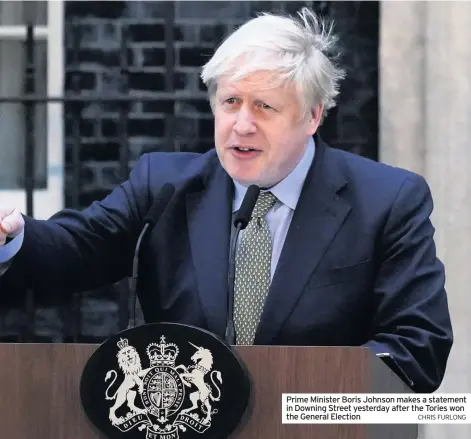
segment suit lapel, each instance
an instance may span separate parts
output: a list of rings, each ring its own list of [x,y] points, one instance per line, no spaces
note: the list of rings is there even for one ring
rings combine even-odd
[[[314,163],[309,172],[293,217],[273,280],[255,340],[255,344],[271,344],[285,320],[288,318],[300,297],[308,281],[334,237],[343,223],[352,207],[336,193],[347,183],[338,167],[337,162],[332,160],[323,142],[318,138],[316,142],[316,154]]]
[[[213,175],[208,178],[207,186],[202,191],[187,195],[187,211],[191,254],[196,273],[196,282],[203,309],[206,315],[209,330],[220,337],[224,335],[227,313],[227,303],[228,285],[227,280],[229,253],[230,217],[231,213],[233,190],[230,178],[221,166],[216,165]]]

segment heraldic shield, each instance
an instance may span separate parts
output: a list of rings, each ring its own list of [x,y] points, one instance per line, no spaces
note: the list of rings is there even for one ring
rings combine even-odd
[[[250,404],[251,386],[247,369],[233,349],[210,332],[192,326],[169,323],[156,323],[125,330],[106,340],[89,359],[83,371],[80,386],[81,401],[85,414],[96,428],[109,439],[221,439],[227,437],[245,421]]]

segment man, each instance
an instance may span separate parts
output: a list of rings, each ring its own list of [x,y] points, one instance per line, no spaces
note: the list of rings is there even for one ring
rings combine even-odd
[[[140,256],[141,266],[139,296],[146,321],[171,321],[200,326],[223,338],[227,315],[227,272],[232,221],[250,184],[263,188],[250,222],[241,235],[236,258],[235,300],[234,308],[237,343],[250,344],[368,346],[374,353],[389,352],[415,384],[416,392],[432,392],[441,384],[452,343],[452,332],[444,284],[444,269],[436,255],[431,221],[432,199],[427,184],[421,176],[327,147],[316,133],[324,115],[334,104],[343,73],[327,56],[335,41],[330,28],[324,27],[306,8],[299,15],[300,20],[266,14],[249,21],[224,42],[203,69],[202,77],[207,85],[215,120],[215,149],[205,154],[157,153],[142,155],[128,179],[101,202],[95,202],[82,212],[66,210],[43,222],[22,216],[17,210],[4,208],[0,214],[3,274],[0,278],[0,290],[5,296],[29,285],[46,294],[60,294],[94,288],[130,275],[134,247],[149,208],[164,184],[171,182],[176,190],[158,224],[147,237]]]

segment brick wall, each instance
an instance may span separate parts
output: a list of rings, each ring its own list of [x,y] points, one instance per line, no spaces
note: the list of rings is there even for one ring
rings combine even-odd
[[[86,96],[92,93],[110,97],[122,90],[137,100],[124,108],[129,117],[125,139],[130,145],[130,164],[144,152],[164,150],[169,151],[179,150],[204,151],[212,147],[213,125],[205,91],[199,79],[199,68],[228,31],[260,11],[284,10],[293,14],[305,3],[336,21],[345,54],[341,62],[349,75],[342,86],[339,106],[329,116],[321,130],[323,137],[333,146],[350,150],[376,159],[378,135],[377,124],[378,4],[374,2],[187,2],[92,1],[84,2],[66,2],[65,42],[66,46],[66,92]],[[94,200],[102,198],[124,178],[119,167],[121,146],[119,132],[119,105],[88,103],[82,105],[66,105],[66,202],[68,207],[84,207]],[[127,296],[126,283],[122,282],[96,291],[85,292],[75,304],[66,303],[62,306],[42,304],[29,314],[22,309],[10,309],[2,323],[3,340],[17,340],[19,331],[25,333],[27,340],[46,341],[73,340],[75,317],[80,316],[79,341],[98,341],[118,330]],[[171,33],[174,41],[172,73],[165,69],[165,16],[173,9],[174,18]],[[139,96],[162,96],[157,102],[139,102]],[[128,43],[121,52],[121,37],[123,30],[128,33]],[[73,166],[75,150],[81,166]],[[169,122],[169,113],[175,117],[174,127]],[[126,67],[127,75],[121,75],[121,66]],[[174,100],[176,96],[198,98]]]
[[[127,1],[96,2],[67,2],[66,10],[67,72],[66,89],[73,92],[75,81],[79,94],[86,95],[94,92],[109,96],[119,92],[122,81],[127,82],[127,93],[136,98],[158,94],[163,95],[158,102],[136,102],[129,105],[128,136],[132,161],[144,152],[162,150],[178,150],[205,151],[213,147],[212,139],[213,125],[204,87],[199,78],[200,67],[212,53],[225,34],[257,12],[279,10],[294,13],[306,4],[325,15],[335,19],[345,52],[343,63],[349,74],[343,85],[339,108],[334,110],[322,129],[323,136],[333,145],[375,158],[377,139],[377,82],[378,6],[373,2],[187,2],[151,2]],[[95,199],[102,197],[120,181],[119,165],[118,106],[113,104],[101,105],[90,103],[82,109],[80,121],[80,144],[81,174],[79,207],[85,206]],[[170,7],[174,9],[174,22],[172,35],[174,40],[171,91],[165,86],[165,17]],[[74,142],[71,131],[73,124],[68,123],[67,160],[70,165]],[[124,57],[120,53],[121,36],[127,32],[128,41]],[[167,114],[175,114],[173,135],[166,139],[171,130]],[[80,38],[77,54],[73,49],[73,40],[77,30]],[[128,74],[120,74],[121,61],[127,62]],[[67,187],[68,204],[73,205],[71,185]],[[68,120],[77,114],[70,106],[66,111]],[[193,100],[174,100],[175,96],[191,96]],[[68,172],[68,183],[72,184],[72,172]]]

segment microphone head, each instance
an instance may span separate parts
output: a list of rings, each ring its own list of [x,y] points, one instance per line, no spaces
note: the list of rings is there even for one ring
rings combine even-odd
[[[144,219],[144,223],[150,224],[150,226],[154,226],[156,224],[175,191],[175,187],[170,183],[166,183],[162,188],[151,206]]]
[[[237,227],[239,224],[241,229],[242,230],[246,228],[250,219],[261,189],[255,185],[251,185],[248,189],[242,202],[241,206],[236,215],[234,222],[234,226]]]

